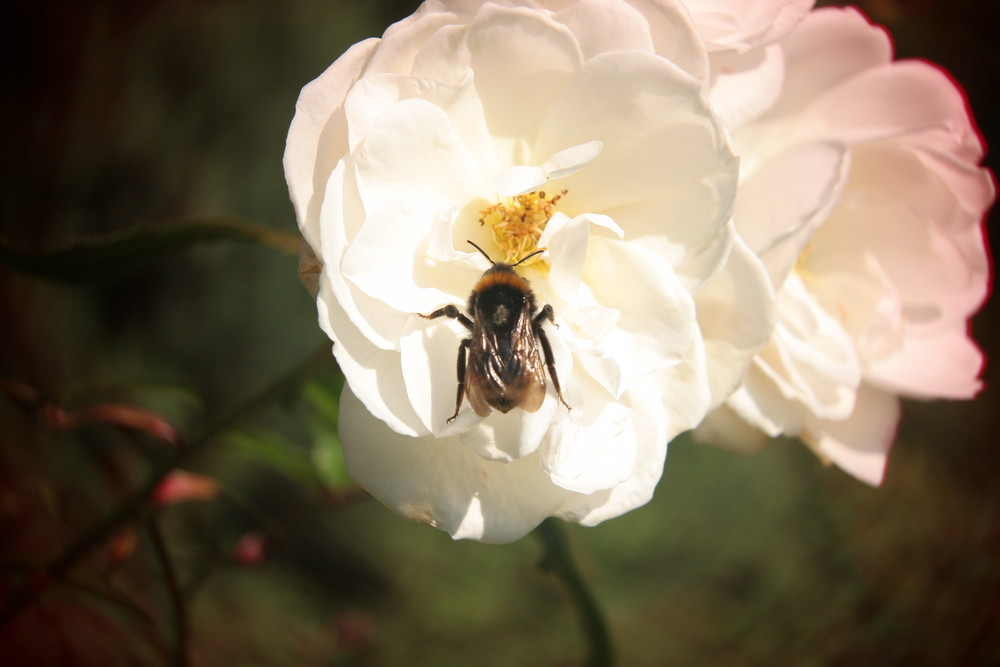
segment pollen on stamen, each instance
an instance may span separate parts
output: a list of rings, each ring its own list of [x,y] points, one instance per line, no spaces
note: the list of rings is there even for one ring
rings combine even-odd
[[[543,191],[535,191],[513,197],[507,197],[481,211],[480,224],[491,226],[494,240],[502,255],[499,261],[509,264],[514,264],[538,249],[538,242],[548,222],[554,213],[556,204],[568,192],[564,190],[550,197]],[[541,255],[528,260],[523,266],[541,263],[540,267],[544,272],[548,267]]]

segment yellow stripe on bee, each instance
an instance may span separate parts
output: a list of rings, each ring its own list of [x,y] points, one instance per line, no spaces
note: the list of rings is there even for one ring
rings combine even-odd
[[[494,286],[506,286],[523,291],[527,291],[530,289],[527,280],[512,271],[500,271],[484,275],[479,281],[474,290],[478,292]]]

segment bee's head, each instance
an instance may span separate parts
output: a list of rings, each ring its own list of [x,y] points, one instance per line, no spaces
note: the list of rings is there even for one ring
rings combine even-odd
[[[530,257],[545,251],[539,250],[523,258],[515,264],[495,262],[477,245],[470,241],[468,242],[481,252],[491,263],[491,267],[485,271],[473,289],[468,302],[470,310],[475,313],[484,307],[490,314],[491,319],[497,317],[496,312],[501,306],[506,314],[513,309],[527,308],[529,315],[535,312],[535,303],[533,294],[527,279],[519,275],[513,268]]]
[[[492,266],[483,275],[502,272],[512,272],[515,267],[535,256],[545,252],[545,248],[539,249],[529,254],[522,258],[514,264],[510,264],[494,262],[486,252],[479,246],[470,240],[466,241],[475,248],[489,261]]]

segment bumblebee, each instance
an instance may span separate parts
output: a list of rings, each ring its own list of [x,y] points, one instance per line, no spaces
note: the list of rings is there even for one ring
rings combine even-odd
[[[539,250],[512,264],[494,262],[485,251],[471,241],[467,241],[492,263],[471,291],[467,305],[468,317],[454,305],[448,305],[422,317],[429,320],[444,316],[455,319],[471,332],[471,336],[463,340],[459,348],[457,363],[458,384],[455,413],[446,421],[450,423],[456,419],[465,396],[478,416],[488,416],[494,408],[505,414],[517,407],[529,412],[536,412],[543,403],[546,387],[546,368],[561,404],[571,409],[564,399],[553,359],[552,348],[541,325],[547,320],[554,323],[553,308],[548,304],[539,309],[528,281],[513,271],[515,267],[545,250]]]

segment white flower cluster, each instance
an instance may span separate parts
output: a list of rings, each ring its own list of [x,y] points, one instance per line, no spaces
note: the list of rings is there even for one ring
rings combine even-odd
[[[898,415],[898,396],[971,397],[977,389],[981,356],[966,334],[967,319],[984,300],[989,272],[980,222],[993,197],[992,180],[978,165],[982,150],[959,92],[943,73],[924,63],[893,62],[888,38],[853,10],[816,10],[803,0],[427,0],[415,14],[352,48],[301,92],[284,156],[288,184],[308,250],[321,262],[317,298],[320,320],[347,381],[341,404],[341,435],[350,472],[361,485],[404,516],[442,528],[455,537],[500,542],[518,539],[549,515],[592,525],[647,503],[661,475],[668,441],[686,429],[739,446],[748,430],[799,436],[825,457],[867,482],[879,482]]]

